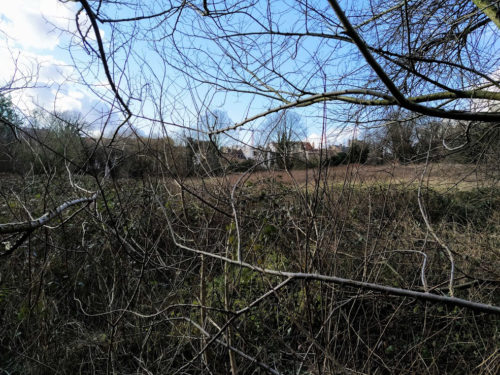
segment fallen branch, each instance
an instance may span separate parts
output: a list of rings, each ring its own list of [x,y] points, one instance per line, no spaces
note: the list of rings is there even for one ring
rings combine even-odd
[[[34,220],[24,222],[10,223],[0,224],[0,234],[5,234],[25,232],[32,231],[46,224],[60,214],[65,210],[72,206],[82,203],[90,203],[96,200],[97,196],[97,192],[91,197],[79,198],[69,201],[65,202],[56,208],[46,213],[40,217]]]
[[[175,245],[182,249],[199,254],[201,254],[238,266],[247,268],[257,272],[286,278],[328,282],[336,284],[380,292],[391,295],[414,298],[419,300],[432,302],[467,308],[475,311],[500,315],[500,307],[449,296],[443,296],[426,292],[422,292],[355,280],[332,276],[314,273],[290,272],[263,268],[241,261],[230,259],[224,256],[215,254],[186,246],[178,242],[166,210],[156,196],[160,207],[164,213],[170,231]]]

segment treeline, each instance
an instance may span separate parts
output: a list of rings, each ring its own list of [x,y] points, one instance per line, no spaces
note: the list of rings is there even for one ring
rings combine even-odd
[[[328,165],[336,165],[354,163],[377,165],[396,161],[403,164],[424,162],[428,161],[435,162],[442,161],[467,164],[472,163],[496,163],[500,157],[500,124],[493,125],[479,122],[467,123],[446,123],[435,121],[403,120],[391,121],[382,128],[368,131],[362,140],[357,139],[350,141],[349,146],[345,152],[340,152],[330,156],[328,160]]]
[[[185,176],[194,174],[196,170],[193,145],[186,142],[176,142],[170,137],[153,138],[141,136],[133,129],[106,136],[91,136],[87,125],[78,114],[66,113],[51,113],[37,112],[27,120],[22,120],[13,109],[8,98],[0,96],[0,172],[9,173],[60,174],[69,169],[73,172],[114,177],[139,177],[149,174],[158,174],[165,172]]]
[[[189,175],[192,168],[188,160],[189,152],[185,146],[178,145],[169,137],[154,139],[132,135],[121,135],[111,138],[95,138],[84,135],[76,129],[62,124],[49,128],[19,128],[16,137],[3,148],[0,158],[0,172],[6,172],[25,173],[31,171],[35,174],[56,174],[65,173],[68,168],[73,172],[95,175],[106,175],[112,177],[131,177],[136,178],[145,175],[157,174],[167,170],[178,175]]]
[[[45,174],[66,173],[66,169],[79,173],[137,178],[146,175],[169,174],[182,177],[193,176],[219,175],[230,172],[239,172],[254,168],[301,169],[309,167],[330,166],[355,163],[377,165],[396,161],[403,164],[430,161],[434,162],[445,161],[457,163],[495,163],[500,157],[500,126],[478,123],[451,123],[395,118],[383,127],[366,132],[362,140],[352,139],[347,147],[337,147],[324,150],[305,150],[304,143],[288,138],[275,143],[274,152],[263,146],[255,150],[253,159],[246,159],[241,149],[221,147],[217,140],[186,137],[176,140],[167,136],[158,138],[144,137],[132,128],[103,137],[89,136],[88,126],[78,114],[37,112],[27,121],[22,121],[6,96],[0,96],[0,119],[7,120],[0,123],[0,172]]]

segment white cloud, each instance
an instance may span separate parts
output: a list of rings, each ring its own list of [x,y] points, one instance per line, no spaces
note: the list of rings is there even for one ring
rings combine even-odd
[[[75,69],[63,61],[55,58],[48,54],[40,54],[13,49],[9,44],[9,40],[0,40],[0,59],[2,62],[2,69],[0,69],[0,86],[13,97],[14,100],[21,110],[32,110],[37,103],[45,106],[51,105],[55,98],[64,100],[62,106],[67,107],[69,104],[69,97],[82,100],[83,96],[68,95],[68,92],[75,91],[75,89],[70,89],[70,83],[76,79]],[[76,104],[74,99],[71,103],[75,104],[75,109],[81,108],[81,105]],[[62,97],[59,93],[65,93]]]
[[[92,92],[85,86],[77,83],[80,77],[68,54],[63,51],[69,40],[69,35],[63,31],[76,32],[75,17],[77,7],[76,3],[63,3],[57,0],[23,0],[22,3],[3,0],[0,9],[0,60],[2,64],[0,71],[0,93],[8,93],[21,111],[29,112],[37,108],[42,108],[49,111],[80,111],[84,113],[90,113],[98,108],[100,112],[104,108],[96,99]],[[89,23],[87,18],[82,14],[79,19],[84,31]],[[92,40],[92,31],[89,35],[89,40]]]
[[[81,111],[83,106],[82,103],[82,99],[86,96],[80,91],[73,90],[66,93],[62,92],[57,92],[56,90],[52,90],[52,94],[54,95],[55,101],[55,107],[56,111],[64,112],[65,111]]]
[[[10,48],[8,42],[0,41],[0,59],[2,62],[2,69],[0,69],[0,83],[8,82],[14,78],[18,80],[18,86],[22,86],[22,76],[26,79],[31,78],[31,84],[26,84],[32,86],[35,81],[40,85],[47,85],[62,84],[68,81],[76,78],[75,69],[63,61],[50,55],[33,53]]]
[[[7,36],[13,40],[23,49],[33,48],[40,50],[53,50],[59,45],[61,32],[57,29],[67,30],[73,28],[74,20],[74,4],[69,5],[62,3],[57,0],[23,0],[21,5],[18,1],[3,1],[0,10],[0,28]]]

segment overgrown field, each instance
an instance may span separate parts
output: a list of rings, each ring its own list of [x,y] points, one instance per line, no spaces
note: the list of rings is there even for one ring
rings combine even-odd
[[[227,179],[173,181],[167,178],[120,179],[99,184],[89,176],[74,179],[80,186],[100,192],[96,205],[73,208],[46,227],[34,231],[26,242],[11,255],[0,257],[0,369],[9,374],[175,374],[278,373],[285,374],[497,374],[500,370],[500,317],[459,307],[407,298],[332,283],[274,276],[226,262],[222,258],[236,259],[266,269],[334,276],[449,296],[450,260],[442,241],[452,253],[455,266],[453,289],[455,297],[500,306],[500,190],[494,183],[485,188],[480,173],[464,185],[448,184],[444,188],[436,182],[457,180],[457,175],[429,177],[428,171],[420,183],[421,167],[409,179],[388,178],[356,179],[354,169],[336,169],[328,172],[343,177],[336,180],[318,176],[328,183],[314,183],[314,172],[306,180],[260,174],[248,179],[236,174]],[[19,221],[38,216],[70,198],[87,195],[61,175],[48,179],[4,175],[0,180],[0,223]],[[0,252],[6,251],[20,236],[4,237]],[[425,223],[422,208],[437,239]]]

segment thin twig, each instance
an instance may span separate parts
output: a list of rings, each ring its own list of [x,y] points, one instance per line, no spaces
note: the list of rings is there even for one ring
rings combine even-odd
[[[373,283],[314,273],[292,272],[263,268],[241,261],[233,260],[220,255],[192,248],[179,243],[165,208],[160,203],[159,205],[165,214],[166,220],[174,242],[179,248],[199,254],[203,254],[213,258],[218,259],[231,264],[244,267],[252,270],[256,272],[299,280],[310,280],[327,282],[347,286],[380,292],[391,295],[414,298],[420,300],[462,307],[480,312],[500,315],[500,307],[450,296],[445,296],[394,287]]]

